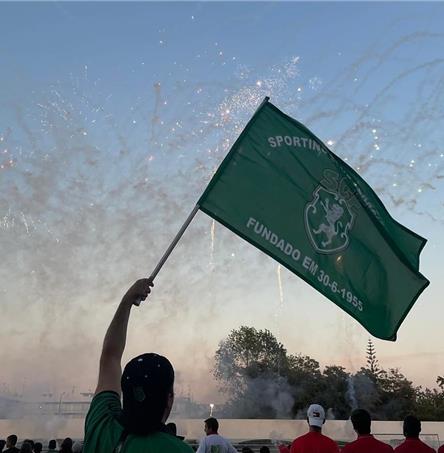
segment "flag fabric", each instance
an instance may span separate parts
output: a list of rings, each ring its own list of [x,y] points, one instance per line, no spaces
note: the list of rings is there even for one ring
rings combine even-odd
[[[374,191],[354,170],[333,153],[312,133],[303,125],[280,111],[266,99],[239,137],[213,177],[198,203],[200,209],[267,254],[295,273],[362,324],[371,334],[382,339],[395,340],[397,330],[416,300],[430,282],[419,272],[419,255],[426,240],[401,225],[391,217]]]

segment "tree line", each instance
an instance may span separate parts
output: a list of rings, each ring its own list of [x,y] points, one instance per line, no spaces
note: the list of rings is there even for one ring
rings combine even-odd
[[[366,408],[375,420],[402,420],[407,414],[414,414],[422,420],[437,421],[444,421],[444,377],[437,376],[437,388],[430,389],[415,385],[396,368],[383,369],[378,362],[374,346],[370,338],[366,350],[366,366],[355,373],[350,373],[343,366],[331,365],[321,370],[319,362],[308,356],[301,354],[289,354],[283,344],[268,330],[257,330],[252,327],[243,326],[231,331],[227,338],[221,341],[215,355],[214,375],[218,382],[222,392],[226,393],[228,400],[221,416],[237,418],[305,418],[307,407],[314,402],[321,404],[327,409],[330,418],[339,419],[348,419],[352,410],[358,407]]]

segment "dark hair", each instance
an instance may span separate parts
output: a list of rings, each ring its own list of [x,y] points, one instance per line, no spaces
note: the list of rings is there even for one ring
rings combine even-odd
[[[13,445],[11,446],[15,446],[17,442],[18,438],[17,435],[13,434],[7,437],[7,442],[11,444]]]
[[[5,447],[6,441],[4,439],[0,439],[0,452],[3,451],[4,445]]]
[[[270,453],[270,451],[269,447],[265,446],[262,446],[260,449],[260,453]]]
[[[169,432],[175,436],[177,435],[177,427],[175,423],[171,422],[167,424],[166,425],[167,429],[168,427]]]
[[[41,442],[36,442],[34,445],[34,453],[41,453],[43,448],[43,446]]]
[[[362,409],[357,409],[352,412],[351,417],[352,424],[354,429],[361,435],[370,434],[371,430],[371,419],[370,415],[366,410]]]
[[[20,453],[32,453],[33,449],[31,443],[24,441],[26,442],[23,442],[20,449]]]
[[[48,445],[48,449],[55,449],[57,445],[56,442],[57,441],[53,439],[49,441]]]
[[[219,424],[216,418],[212,417],[211,417],[205,420],[205,422],[206,426],[214,432],[217,432],[219,427]]]
[[[32,449],[34,449],[34,441],[31,439],[26,439],[22,442],[24,443],[28,443],[30,444]]]
[[[418,437],[420,432],[421,432],[421,424],[420,420],[416,417],[412,415],[409,415],[405,417],[403,424],[403,430],[405,437],[412,437],[416,438]]]
[[[73,442],[71,438],[68,437],[64,439],[61,445],[60,452],[61,453],[72,453],[72,448]]]
[[[172,392],[174,381],[174,370],[169,360],[162,356],[152,353],[147,353],[134,358],[126,365],[121,378],[121,383],[123,398],[123,407],[122,411],[121,422],[128,433],[139,435],[145,435],[161,430],[162,426],[162,419],[168,404],[168,400],[169,396]]]

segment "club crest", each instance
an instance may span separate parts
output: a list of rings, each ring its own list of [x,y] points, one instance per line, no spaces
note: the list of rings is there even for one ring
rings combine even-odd
[[[320,185],[315,191],[313,200],[305,206],[305,225],[307,234],[314,248],[317,252],[329,254],[333,253],[337,253],[347,248],[349,241],[349,233],[353,225],[355,215],[348,206],[346,201],[337,193],[327,190]]]

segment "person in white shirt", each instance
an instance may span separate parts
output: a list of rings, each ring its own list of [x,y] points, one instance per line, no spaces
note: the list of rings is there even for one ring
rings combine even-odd
[[[211,417],[206,419],[204,429],[206,436],[202,438],[200,442],[199,447],[196,453],[237,453],[237,450],[232,446],[228,440],[218,434],[219,423],[216,418]]]

